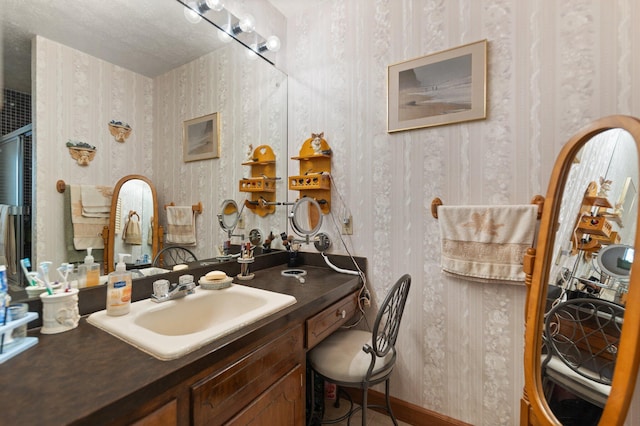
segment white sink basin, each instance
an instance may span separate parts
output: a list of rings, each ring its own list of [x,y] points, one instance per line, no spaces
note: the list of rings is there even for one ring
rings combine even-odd
[[[117,317],[107,316],[105,311],[95,312],[88,317],[89,323],[162,360],[176,359],[226,335],[295,303],[296,299],[292,296],[240,285],[232,284],[229,288],[218,290],[205,290],[197,287],[194,294],[182,298],[161,303],[155,303],[148,299],[132,303],[131,312],[127,315]]]

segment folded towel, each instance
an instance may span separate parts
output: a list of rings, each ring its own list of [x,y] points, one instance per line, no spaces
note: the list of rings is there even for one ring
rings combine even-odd
[[[74,226],[72,222],[71,211],[71,191],[69,187],[63,194],[64,211],[63,215],[64,221],[64,232],[65,254],[65,260],[71,263],[82,263],[86,255],[86,250],[76,250],[74,243]],[[102,263],[104,256],[104,250],[102,249],[93,248],[92,253],[96,262]]]
[[[104,227],[109,225],[109,217],[88,217],[83,215],[82,208],[82,194],[80,185],[70,185],[70,198],[71,220],[73,227],[73,236],[74,246],[76,250],[83,250],[90,247],[100,249],[104,248],[104,242],[101,235]]]
[[[88,185],[80,185],[82,210],[82,215],[86,217],[109,217],[113,192],[113,188],[108,186]]]
[[[191,206],[167,206],[167,223],[166,242],[169,243],[185,245],[196,245],[195,213]]]
[[[536,232],[538,205],[516,205],[514,206],[438,206],[438,221],[440,225],[442,248],[441,265],[443,272],[468,280],[484,282],[497,282],[513,284],[524,283],[523,258],[527,249],[533,245]]]
[[[8,275],[10,276],[15,274],[17,269],[16,262],[16,249],[15,232],[14,219],[10,214],[10,205],[0,205],[0,264],[6,265]]]

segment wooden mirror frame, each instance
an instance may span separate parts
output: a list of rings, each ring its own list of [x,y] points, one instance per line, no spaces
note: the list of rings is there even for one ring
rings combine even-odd
[[[149,179],[141,175],[128,175],[123,177],[119,180],[114,188],[111,205],[109,224],[103,231],[103,238],[105,241],[104,270],[106,274],[114,270],[114,262],[115,256],[114,252],[115,242],[115,233],[110,231],[115,229],[115,225],[118,196],[123,185],[130,180],[141,180],[148,184],[152,193],[153,203],[153,207],[152,240],[152,259],[155,257],[159,250],[161,234],[160,228],[158,224],[158,213],[157,196],[155,187]]]
[[[602,132],[613,129],[624,129],[634,138],[637,150],[640,154],[640,119],[628,116],[616,115],[600,119],[587,126],[568,141],[559,154],[552,172],[542,216],[536,249],[531,249],[525,257],[524,266],[527,277],[527,298],[525,314],[526,319],[524,361],[525,383],[524,393],[521,402],[521,425],[561,425],[554,415],[546,401],[542,388],[541,354],[542,346],[542,335],[550,268],[553,257],[553,250],[562,197],[572,163],[579,150],[593,137]],[[615,370],[610,394],[600,419],[599,425],[623,425],[631,402],[640,363],[640,256],[636,256],[633,263],[626,306],[634,307],[625,312],[624,322]],[[640,214],[637,215],[634,247],[640,247]]]

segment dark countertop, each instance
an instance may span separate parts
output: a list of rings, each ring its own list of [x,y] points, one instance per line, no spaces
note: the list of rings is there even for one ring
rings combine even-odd
[[[280,273],[287,265],[271,266],[261,270],[254,269],[256,277],[250,281],[233,281],[240,284],[293,295],[297,299],[297,303],[176,360],[162,361],[87,323],[85,311],[77,328],[60,334],[42,335],[37,328],[29,331],[30,335],[39,337],[38,344],[0,365],[0,375],[3,385],[0,391],[0,416],[2,424],[94,424],[105,423],[116,416],[116,412],[125,413],[137,408],[143,401],[148,400],[226,357],[294,322],[301,322],[357,289],[361,285],[358,277],[335,272],[318,262],[318,258],[308,255],[301,267],[307,270],[306,282],[303,286],[294,278],[281,277]],[[207,266],[191,272],[198,278],[209,270],[225,268]],[[362,269],[366,271],[366,261],[362,260]],[[338,259],[334,263],[346,265]]]

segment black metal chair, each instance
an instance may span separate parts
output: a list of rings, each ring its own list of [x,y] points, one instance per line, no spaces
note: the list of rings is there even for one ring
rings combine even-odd
[[[543,357],[542,363],[543,381],[549,399],[555,383],[583,400],[603,408],[609,396],[618,350],[625,308],[620,305],[602,299],[590,298],[578,298],[565,301],[554,306],[548,313],[545,320],[544,336],[547,353]]]
[[[179,264],[184,264],[197,261],[197,259],[193,252],[186,248],[181,246],[167,246],[158,252],[154,258],[152,264],[153,266],[163,268],[170,269]]]
[[[342,330],[334,333],[310,351],[308,357],[310,367],[323,378],[339,386],[362,389],[362,404],[358,407],[351,406],[348,413],[337,419],[325,421],[322,423],[336,423],[348,418],[350,420],[352,414],[362,409],[362,425],[366,425],[367,393],[370,386],[385,382],[385,407],[394,424],[398,425],[390,405],[389,392],[389,379],[396,361],[397,353],[395,347],[401,320],[408,295],[411,281],[410,275],[405,274],[395,284],[386,296],[378,311],[372,332],[360,330]]]

